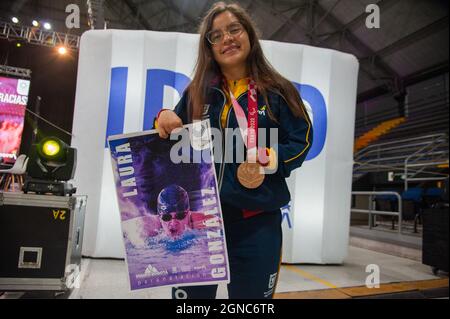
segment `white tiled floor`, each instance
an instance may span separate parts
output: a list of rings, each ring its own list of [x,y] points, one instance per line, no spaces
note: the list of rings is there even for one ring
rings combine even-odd
[[[340,287],[364,286],[369,273],[366,273],[366,266],[370,264],[378,265],[380,269],[380,283],[388,283],[437,279],[432,273],[431,268],[417,261],[398,257],[356,247],[350,246],[348,256],[342,265],[282,265],[276,293],[326,289]],[[80,289],[75,289],[68,295],[62,298],[105,299],[154,298],[163,299],[170,298],[171,288],[148,289],[134,292],[129,291],[127,279],[127,272],[125,262],[121,260],[84,258],[82,262],[82,270],[80,278]],[[227,298],[227,291],[225,286],[219,286],[217,298]],[[0,299],[22,297],[23,293],[11,293],[3,294]],[[32,298],[39,298],[39,294],[34,294]]]
[[[366,272],[366,265],[375,264],[379,266],[381,283],[438,279],[432,273],[430,268],[416,261],[350,246],[348,257],[343,265],[282,265],[280,276],[276,292],[303,291],[308,290],[327,289],[333,287],[348,287],[365,285],[366,277],[370,274]],[[162,299],[170,298],[170,288],[148,289],[131,293],[128,287],[125,262],[121,260],[95,259],[83,259],[81,283],[80,289],[75,289],[69,298],[158,298]],[[226,286],[219,286],[218,298],[227,298]]]

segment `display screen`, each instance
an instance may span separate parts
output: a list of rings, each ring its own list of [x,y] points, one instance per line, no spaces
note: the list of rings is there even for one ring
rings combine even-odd
[[[30,84],[29,80],[5,77],[0,76],[0,164],[13,164],[18,155],[19,152],[24,124],[25,108],[27,104]]]

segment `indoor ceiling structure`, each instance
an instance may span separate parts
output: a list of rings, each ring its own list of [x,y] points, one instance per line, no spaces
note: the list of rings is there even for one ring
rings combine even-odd
[[[358,102],[362,102],[378,96],[389,94],[396,95],[407,86],[443,73],[448,72],[449,40],[448,2],[438,0],[244,0],[237,2],[249,12],[258,26],[262,39],[303,44],[338,50],[352,54],[358,58],[360,65],[358,88]],[[31,25],[32,19],[44,19],[52,23],[53,30],[66,33],[80,35],[92,26],[97,28],[132,29],[176,32],[195,33],[201,19],[215,1],[206,0],[7,0],[1,0],[0,5],[0,19],[10,23],[12,16],[17,16],[23,25]],[[65,22],[71,11],[66,11],[68,4],[76,4],[80,9],[80,29],[68,29]],[[376,4],[380,11],[380,28],[367,28],[366,21],[371,12],[365,12],[370,4]]]

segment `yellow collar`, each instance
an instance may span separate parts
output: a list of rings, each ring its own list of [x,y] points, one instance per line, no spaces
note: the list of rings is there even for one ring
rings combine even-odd
[[[249,78],[247,77],[237,80],[227,80],[227,81],[229,88],[233,90],[235,88],[239,86],[247,86]]]

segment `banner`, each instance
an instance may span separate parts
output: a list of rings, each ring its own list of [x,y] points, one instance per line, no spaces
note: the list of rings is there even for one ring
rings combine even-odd
[[[200,134],[186,134],[189,138],[187,145],[188,162],[175,163],[177,156],[173,151],[178,141],[160,138],[155,130],[138,133],[113,136],[109,138],[113,172],[117,196],[131,290],[164,286],[203,285],[229,281],[229,270],[225,236],[210,137],[209,120],[185,126],[187,132],[200,132]]]
[[[124,254],[120,236],[120,224],[112,217],[118,210],[117,201],[111,199],[111,194],[115,194],[107,140],[108,136],[151,129],[153,120],[161,108],[173,108],[192,78],[197,58],[199,35],[167,32],[118,30],[91,30],[81,36],[77,85],[74,115],[72,144],[83,156],[78,158],[74,183],[79,194],[88,194],[89,201],[83,249],[83,254],[88,256],[122,258]],[[312,121],[314,132],[313,144],[301,168],[295,170],[287,180],[291,196],[291,204],[283,208],[283,263],[325,263],[340,264],[345,258],[348,250],[351,198],[354,132],[358,69],[358,61],[354,56],[342,52],[299,44],[270,41],[260,41],[265,55],[274,68],[293,83],[303,99]]]
[[[28,80],[4,77],[0,77],[0,164],[13,164],[18,155],[21,143],[22,135],[24,124],[25,109],[28,101],[28,97],[30,81]]]

